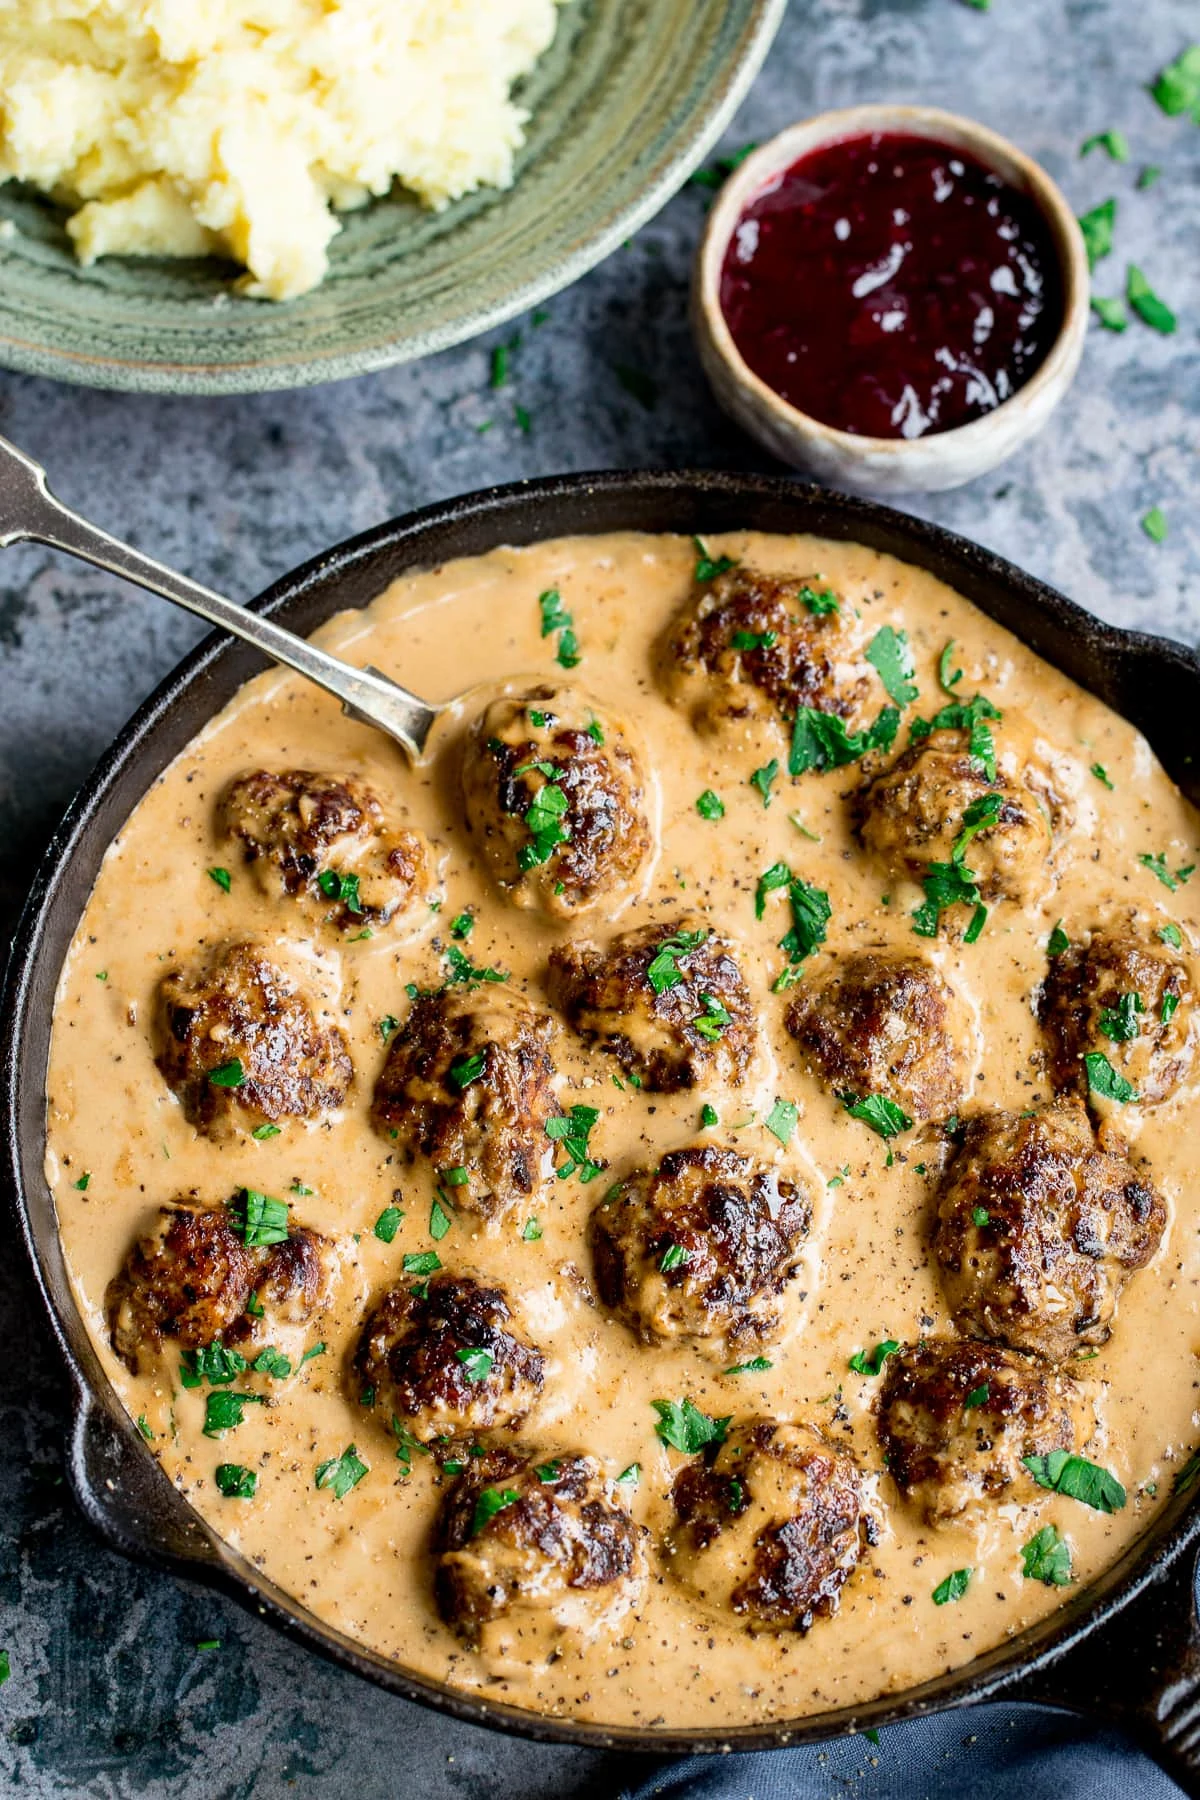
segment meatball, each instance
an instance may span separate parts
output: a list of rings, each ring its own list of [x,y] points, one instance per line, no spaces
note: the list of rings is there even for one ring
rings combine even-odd
[[[860,791],[859,828],[863,844],[891,873],[922,881],[931,864],[952,865],[956,844],[973,823],[967,816],[971,804],[991,795],[997,796],[994,820],[973,832],[959,854],[985,903],[1005,896],[1027,907],[1040,901],[1051,882],[1052,833],[1048,815],[1026,771],[1015,766],[1017,758],[998,760],[992,780],[984,758],[971,754],[971,735],[967,730],[941,729],[914,743]],[[945,918],[951,926],[970,922],[971,911],[956,906]]]
[[[207,1348],[217,1340],[246,1350],[300,1330],[329,1302],[335,1270],[335,1249],[330,1240],[307,1228],[272,1222],[285,1216],[281,1203],[243,1192],[225,1207],[203,1208],[181,1200],[160,1209],[154,1229],[135,1244],[107,1292],[107,1311],[113,1348],[135,1373],[151,1369],[169,1339],[192,1351]]]
[[[573,942],[554,948],[549,959],[549,997],[583,1039],[612,1055],[623,1070],[639,1077],[647,1091],[672,1092],[709,1083],[739,1086],[756,1045],[756,1015],[740,968],[727,941],[692,917],[681,916],[629,931],[605,948]]]
[[[241,842],[245,859],[267,896],[300,898],[309,910],[343,930],[376,929],[410,913],[425,896],[432,877],[430,851],[422,835],[389,819],[373,790],[358,777],[331,775],[304,770],[271,771],[258,769],[232,782],[220,805],[220,822],[225,833]]]
[[[986,1499],[1027,1502],[1040,1491],[1024,1464],[1025,1457],[1080,1451],[1095,1429],[1095,1414],[1086,1392],[1069,1376],[1039,1360],[992,1344],[940,1337],[909,1347],[887,1361],[878,1404],[878,1429],[889,1472],[904,1495],[935,1525]]]
[[[812,577],[770,576],[739,565],[698,586],[669,629],[661,654],[663,684],[669,699],[687,713],[701,734],[754,736],[765,724],[773,735],[782,735],[800,708],[812,708],[857,722],[868,702],[873,680],[840,602]]]
[[[519,1659],[527,1666],[534,1659],[530,1644],[540,1639],[543,1661],[567,1638],[584,1641],[616,1623],[638,1599],[646,1579],[645,1529],[632,1519],[620,1487],[604,1478],[596,1462],[588,1455],[525,1448],[491,1449],[483,1459],[475,1459],[449,1492],[441,1512],[436,1543],[435,1595],[441,1617],[468,1642],[481,1649],[502,1652],[520,1638]]]
[[[293,1119],[311,1120],[342,1105],[354,1072],[345,1037],[336,1025],[319,1026],[311,1006],[287,975],[252,943],[241,942],[219,949],[206,965],[191,970],[171,969],[161,981],[158,994],[158,1069],[175,1091],[190,1122],[209,1135]]]
[[[553,1147],[546,1131],[547,1121],[559,1111],[551,1086],[556,1073],[549,1049],[553,1031],[552,1020],[520,995],[491,985],[481,992],[450,989],[417,996],[403,1028],[391,1037],[386,1063],[376,1083],[372,1109],[373,1123],[410,1161],[422,1156],[439,1169],[466,1170],[466,1180],[453,1189],[457,1208],[492,1218],[529,1199],[550,1171]]]
[[[469,734],[463,765],[463,793],[467,820],[496,884],[514,904],[565,920],[605,900],[615,900],[636,881],[651,852],[651,835],[640,763],[623,730],[580,694],[546,687],[489,704]]]
[[[678,1474],[671,1493],[676,1516],[665,1546],[672,1574],[714,1613],[731,1612],[753,1630],[809,1629],[816,1619],[836,1612],[840,1593],[867,1544],[876,1541],[877,1523],[866,1509],[860,1472],[852,1458],[808,1424],[753,1418],[730,1427],[723,1440]]]
[[[837,1092],[861,1099],[873,1094],[885,1094],[916,1120],[945,1117],[961,1103],[969,1077],[970,1024],[962,1004],[944,976],[921,955],[881,946],[845,955],[823,979],[802,987],[788,1009],[784,1024],[809,1061]]]
[[[1122,1145],[1100,1147],[1082,1106],[1064,1105],[1029,1114],[994,1111],[971,1119],[941,1188],[934,1248],[948,1302],[961,1330],[1061,1361],[1077,1349],[1107,1341],[1123,1282],[1153,1257],[1165,1229],[1166,1207],[1151,1183],[1133,1167]]]
[[[739,1354],[776,1338],[784,1328],[779,1298],[799,1269],[812,1214],[809,1200],[793,1181],[731,1149],[708,1145],[669,1152],[654,1171],[639,1169],[615,1186],[591,1216],[590,1235],[597,1287],[603,1300],[647,1343],[686,1342],[712,1356]]]
[[[1142,1106],[1163,1102],[1179,1088],[1191,1066],[1194,1044],[1195,990],[1186,961],[1158,937],[1154,927],[1133,915],[1119,925],[1097,929],[1053,959],[1040,996],[1039,1015],[1051,1045],[1050,1074],[1056,1088],[1089,1093],[1085,1055],[1099,1052],[1132,1085]]]
[[[388,1421],[397,1420],[421,1442],[448,1445],[463,1436],[520,1425],[538,1398],[544,1382],[544,1360],[538,1349],[514,1333],[511,1309],[502,1291],[469,1278],[440,1273],[417,1290],[401,1285],[389,1289],[365,1323],[354,1363],[360,1390]]]

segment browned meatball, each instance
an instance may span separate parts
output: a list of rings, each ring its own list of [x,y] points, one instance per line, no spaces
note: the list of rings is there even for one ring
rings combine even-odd
[[[1056,1087],[1090,1095],[1085,1055],[1099,1052],[1132,1085],[1143,1107],[1168,1099],[1186,1078],[1193,1059],[1195,994],[1187,961],[1159,938],[1153,925],[1132,915],[1117,925],[1097,929],[1053,959],[1040,996],[1039,1015],[1051,1045],[1050,1074]]]
[[[940,1337],[908,1348],[888,1360],[878,1403],[878,1429],[889,1472],[904,1495],[934,1524],[956,1516],[982,1500],[1028,1501],[1040,1491],[1022,1459],[1063,1450],[1076,1454],[1086,1444],[1095,1426],[1094,1410],[1086,1392],[1069,1376],[1042,1361],[992,1344]]]
[[[663,682],[667,696],[687,713],[700,733],[746,736],[765,724],[778,736],[802,707],[814,708],[857,723],[869,701],[873,677],[857,644],[857,635],[841,604],[834,605],[825,584],[810,577],[770,576],[739,565],[698,586],[669,629],[661,654]]]
[[[680,1472],[671,1490],[676,1516],[665,1545],[671,1572],[712,1612],[731,1613],[753,1630],[809,1629],[816,1619],[836,1612],[841,1591],[867,1544],[876,1541],[877,1525],[865,1506],[860,1472],[852,1458],[809,1425],[754,1418],[731,1426],[722,1442]]]
[[[178,1096],[188,1121],[209,1134],[295,1119],[313,1119],[343,1103],[354,1071],[345,1038],[337,1025],[318,1025],[311,1006],[288,976],[252,943],[237,943],[218,951],[206,965],[188,970],[172,969],[164,977],[158,990],[158,1068]]]
[[[799,1270],[811,1218],[810,1202],[793,1181],[735,1151],[710,1145],[669,1152],[655,1170],[637,1170],[614,1188],[591,1216],[590,1233],[596,1280],[602,1299],[647,1343],[685,1341],[711,1355],[738,1354],[771,1340],[783,1330],[780,1296]]]
[[[463,792],[467,820],[495,882],[512,902],[563,920],[621,894],[635,882],[652,849],[644,780],[637,757],[623,730],[604,710],[572,690],[546,687],[491,703],[470,730],[463,762]]]
[[[859,1099],[878,1093],[892,1099],[915,1120],[945,1117],[961,1103],[970,1073],[970,1025],[966,1010],[942,974],[920,954],[882,947],[850,953],[835,963],[826,977],[802,986],[786,1012],[785,1025],[810,1062],[837,1092]]]
[[[696,918],[681,915],[625,933],[606,948],[571,942],[550,952],[549,996],[581,1037],[612,1055],[627,1073],[636,1074],[649,1091],[672,1092],[709,1083],[739,1086],[755,1047],[757,1034],[754,1008],[730,944]]]
[[[274,1227],[255,1227],[244,1192],[225,1207],[203,1208],[180,1201],[160,1209],[154,1229],[135,1244],[107,1292],[108,1319],[114,1350],[136,1372],[151,1368],[169,1339],[189,1350],[205,1349],[219,1338],[228,1345],[243,1347],[280,1341],[280,1333],[304,1327],[328,1303],[333,1279],[335,1250],[331,1242],[308,1228],[286,1225],[287,1237],[266,1244],[254,1240],[273,1235]],[[252,1298],[258,1311],[246,1311]]]
[[[232,782],[219,806],[222,830],[242,843],[245,860],[268,896],[302,898],[309,910],[343,930],[375,929],[411,912],[427,892],[432,876],[430,852],[422,834],[391,821],[373,790],[358,777],[332,775],[305,770],[270,771],[258,769]]]
[[[961,1330],[1059,1360],[1070,1356],[1077,1348],[1106,1342],[1124,1281],[1153,1257],[1165,1229],[1165,1205],[1148,1179],[1133,1167],[1122,1147],[1100,1148],[1083,1107],[1064,1105],[1027,1115],[996,1111],[969,1120],[960,1149],[949,1166],[939,1198],[935,1251],[948,1301]]]
[[[911,745],[895,762],[866,785],[859,797],[859,827],[863,844],[891,873],[922,880],[930,864],[950,864],[972,804],[993,793],[1000,797],[996,820],[974,834],[964,846],[962,858],[986,903],[1005,896],[1025,906],[1038,902],[1051,884],[1052,832],[1045,804],[1030,781],[1027,770],[1009,767],[1001,755],[991,780],[982,760],[970,753],[970,735],[966,730],[942,729]],[[964,929],[971,919],[971,907],[957,906],[943,916],[943,928]]]
[[[517,1650],[523,1665],[544,1660],[565,1637],[583,1641],[614,1625],[638,1598],[646,1581],[645,1530],[632,1519],[620,1487],[606,1479],[590,1455],[516,1448],[490,1450],[484,1459],[475,1459],[449,1492],[442,1510],[437,1535],[436,1600],[442,1618],[469,1643],[486,1651]]]
[[[452,1190],[455,1206],[491,1218],[529,1199],[550,1171],[552,1146],[545,1124],[559,1112],[551,1086],[555,1072],[550,1050],[553,1021],[520,995],[492,985],[481,991],[448,990],[418,996],[402,1029],[391,1038],[386,1062],[376,1084],[371,1116],[376,1127],[410,1161],[422,1156],[439,1169],[466,1169],[467,1180]]]
[[[536,1347],[514,1332],[512,1313],[503,1291],[469,1278],[440,1273],[416,1290],[403,1284],[389,1289],[365,1323],[355,1360],[359,1394],[365,1392],[387,1422],[396,1419],[421,1442],[448,1445],[468,1434],[519,1426],[539,1397],[544,1381],[544,1359]]]

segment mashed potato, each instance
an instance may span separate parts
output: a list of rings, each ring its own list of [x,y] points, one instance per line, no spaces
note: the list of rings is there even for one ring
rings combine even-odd
[[[510,101],[511,84],[529,70],[553,38],[559,0],[0,0],[0,181],[18,179],[43,188],[73,211],[67,227],[83,263],[108,254],[227,255],[245,265],[244,292],[277,300],[314,287],[327,271],[327,245],[340,227],[334,212],[358,207],[399,180],[430,207],[439,208],[481,185],[508,186],[528,115]]]

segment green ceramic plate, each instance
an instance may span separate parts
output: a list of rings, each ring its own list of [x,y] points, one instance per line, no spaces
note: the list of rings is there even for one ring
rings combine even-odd
[[[41,197],[13,187],[0,188],[0,217],[13,220],[16,234],[0,239],[0,364],[23,371],[108,388],[177,393],[233,393],[307,385],[362,373],[441,349],[502,322],[580,277],[655,213],[714,144],[759,67],[782,16],[786,0],[569,0],[553,46],[520,91],[533,116],[513,188],[481,192],[434,216],[398,194],[347,217],[321,288],[285,304],[245,300],[231,291],[236,270],[217,262],[108,258],[84,270],[76,264],[57,209]]]

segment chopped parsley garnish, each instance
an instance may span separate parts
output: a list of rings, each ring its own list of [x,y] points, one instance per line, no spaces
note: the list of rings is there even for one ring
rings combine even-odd
[[[989,782],[996,780],[995,747],[990,724],[1002,719],[1002,711],[984,696],[977,694],[968,702],[952,702],[941,708],[932,720],[914,719],[910,725],[910,739],[914,742],[922,741],[936,730],[949,729],[969,731],[968,756]]]
[[[709,583],[735,566],[734,559],[727,556],[721,556],[715,559],[710,556],[700,536],[692,536],[697,555],[694,572],[694,577],[697,583]]]
[[[963,670],[959,668],[951,673],[951,665],[956,645],[956,640],[948,640],[941,651],[938,661],[938,676],[939,684],[945,692],[953,697],[957,685],[963,678]]]
[[[545,1126],[547,1136],[556,1143],[561,1143],[568,1159],[556,1170],[559,1179],[566,1179],[577,1173],[581,1182],[588,1182],[600,1172],[600,1166],[589,1157],[589,1137],[600,1116],[598,1109],[575,1103],[571,1108],[568,1115],[549,1119]]]
[[[798,710],[794,723],[788,763],[789,774],[797,777],[813,769],[821,771],[844,766],[860,759],[872,750],[888,750],[894,742],[899,725],[900,713],[895,706],[884,707],[870,728],[851,734],[839,715],[804,706]]]
[[[447,1187],[454,1188],[468,1186],[470,1178],[469,1171],[463,1164],[442,1169],[440,1173],[441,1179]]]
[[[135,1421],[138,1430],[145,1441],[149,1443],[154,1441],[154,1434],[149,1425],[144,1413],[138,1415]]]
[[[618,362],[613,365],[615,374],[622,387],[647,410],[655,410],[658,398],[658,387],[654,379],[642,370],[622,362]]]
[[[468,911],[462,911],[452,920],[449,928],[452,936],[457,939],[464,940],[469,936],[475,922],[473,914]]]
[[[344,904],[351,915],[361,915],[363,910],[359,895],[359,886],[360,878],[356,875],[341,875],[333,869],[325,869],[318,875],[318,885],[322,893],[328,898]]]
[[[447,1073],[447,1082],[461,1093],[473,1082],[482,1076],[485,1063],[485,1051],[479,1051],[472,1053],[463,1053],[454,1058],[449,1066]]]
[[[1126,297],[1132,310],[1147,324],[1162,335],[1171,335],[1175,333],[1178,322],[1174,313],[1160,297],[1155,294],[1143,272],[1131,263],[1127,268]]]
[[[1141,853],[1137,859],[1139,863],[1149,869],[1155,876],[1169,891],[1174,892],[1189,879],[1195,868],[1194,864],[1181,866],[1172,873],[1168,868],[1165,853]]]
[[[973,906],[972,918],[964,934],[964,943],[975,943],[988,916],[975,875],[966,865],[965,856],[969,844],[980,833],[993,827],[998,821],[1004,802],[1001,793],[989,791],[974,799],[964,811],[962,828],[953,845],[950,863],[929,863],[923,882],[926,899],[912,914],[914,932],[923,937],[937,937],[941,914],[959,903]]]
[[[723,1370],[725,1376],[734,1376],[749,1373],[759,1373],[768,1371],[773,1367],[773,1363],[768,1359],[762,1356],[756,1356],[748,1360],[728,1367]]]
[[[1172,922],[1168,922],[1160,927],[1158,933],[1160,939],[1176,949],[1182,948],[1182,935],[1178,926]]]
[[[287,1204],[255,1190],[244,1188],[228,1206],[234,1228],[249,1248],[265,1247],[286,1241],[288,1234],[288,1221],[289,1209]]]
[[[888,1357],[896,1352],[900,1347],[898,1340],[889,1339],[879,1342],[872,1351],[859,1350],[849,1358],[848,1365],[853,1372],[868,1377],[874,1378],[879,1376]]]
[[[982,1229],[988,1226],[991,1222],[990,1212],[982,1206],[977,1206],[972,1209],[972,1222],[976,1228]]]
[[[1140,1097],[1135,1089],[1112,1065],[1107,1056],[1099,1052],[1090,1052],[1084,1056],[1084,1061],[1090,1090],[1100,1096],[1122,1103],[1136,1102]]]
[[[1118,333],[1125,331],[1129,325],[1124,300],[1119,297],[1108,297],[1092,295],[1090,299],[1090,306],[1105,329]]]
[[[701,1108],[700,1123],[703,1128],[710,1128],[719,1124],[719,1116],[716,1110],[711,1104],[706,1102]]]
[[[1049,1586],[1067,1586],[1072,1580],[1071,1552],[1069,1544],[1053,1524],[1048,1524],[1037,1532],[1020,1550],[1024,1579],[1040,1581]]]
[[[765,1128],[774,1135],[783,1147],[787,1147],[793,1134],[797,1122],[799,1110],[795,1103],[777,1097],[771,1110],[764,1121]]]
[[[659,1262],[659,1268],[664,1273],[668,1273],[677,1268],[685,1266],[691,1259],[691,1253],[683,1247],[677,1244],[671,1244],[664,1251]]]
[[[570,830],[564,822],[569,804],[567,795],[561,785],[561,771],[556,770],[535,793],[524,816],[524,820],[532,841],[518,850],[517,863],[522,872],[546,864],[558,846],[570,840]],[[553,765],[538,765],[540,771]]]
[[[463,1371],[467,1380],[474,1384],[483,1383],[491,1373],[494,1361],[494,1354],[485,1348],[469,1347],[458,1349],[455,1354],[457,1359],[463,1366]]]
[[[435,1250],[416,1253],[408,1253],[403,1256],[402,1271],[405,1275],[428,1276],[434,1273],[442,1267],[441,1259]]]
[[[1143,515],[1140,522],[1143,531],[1155,544],[1164,542],[1168,534],[1168,521],[1165,513],[1160,506],[1154,506]]]
[[[442,1204],[440,1198],[435,1198],[431,1204],[429,1227],[430,1234],[435,1241],[441,1241],[448,1233],[451,1228],[452,1221],[450,1215]]]
[[[732,1016],[713,995],[705,993],[701,995],[703,1012],[691,1020],[692,1028],[710,1042],[717,1041],[728,1026],[732,1024]]]
[[[245,1081],[245,1071],[240,1058],[232,1058],[210,1071],[208,1075],[208,1083],[221,1088],[234,1089],[241,1087]]]
[[[832,907],[827,893],[797,877],[786,863],[777,862],[758,879],[755,897],[755,917],[762,920],[770,892],[783,888],[787,890],[792,914],[792,926],[778,943],[793,967],[777,979],[774,991],[780,991],[798,977],[798,966],[826,940],[826,928],[832,915]]]
[[[1115,787],[1104,766],[1098,762],[1091,764],[1090,773],[1110,791],[1115,791]]]
[[[396,1415],[393,1415],[391,1423],[392,1430],[397,1439],[396,1459],[401,1465],[401,1479],[406,1479],[411,1472],[412,1456],[414,1452],[426,1456],[431,1454],[429,1447],[416,1438],[412,1434]]]
[[[217,1437],[227,1430],[237,1427],[242,1421],[245,1405],[253,1403],[266,1404],[263,1396],[250,1393],[234,1392],[226,1388],[207,1394],[205,1415],[202,1429],[205,1436]]]
[[[555,1460],[546,1464],[534,1466],[538,1481],[545,1485],[554,1485],[561,1477],[561,1464]]]
[[[1082,233],[1090,269],[1094,270],[1098,261],[1111,253],[1116,212],[1116,199],[1111,197],[1077,218]]]
[[[640,1480],[641,1471],[640,1464],[635,1462],[627,1466],[615,1479],[615,1484],[630,1487],[636,1487]]]
[[[261,1318],[265,1315],[263,1306],[256,1293],[251,1293],[247,1300],[245,1310],[248,1315],[255,1318]]]
[[[474,987],[482,983],[505,983],[509,978],[507,974],[493,967],[475,966],[467,955],[453,943],[445,949],[444,958],[448,966],[447,986],[461,985]]]
[[[1174,1016],[1179,1004],[1179,996],[1172,993],[1163,993],[1160,1009],[1160,1021],[1167,1025]]]
[[[280,1134],[280,1127],[271,1123],[264,1123],[255,1128],[250,1135],[256,1141],[266,1141]]]
[[[186,1388],[195,1388],[206,1382],[214,1386],[228,1385],[248,1367],[247,1359],[240,1351],[226,1347],[219,1337],[206,1346],[182,1352],[180,1374],[181,1385]]]
[[[393,1204],[384,1208],[374,1223],[373,1230],[374,1236],[386,1245],[394,1241],[404,1216],[402,1209]]]
[[[1161,167],[1157,165],[1147,165],[1140,173],[1136,185],[1139,190],[1146,190],[1159,179],[1162,173]]]
[[[298,1366],[302,1368],[308,1361],[326,1353],[327,1345],[323,1342],[318,1342],[305,1351],[302,1355]]]
[[[939,1606],[960,1600],[966,1592],[971,1578],[972,1570],[968,1568],[961,1568],[951,1572],[933,1591],[932,1597],[935,1605]]]
[[[889,1141],[912,1127],[913,1121],[894,1101],[881,1094],[873,1094],[860,1099],[852,1095],[843,1096],[843,1103],[850,1116],[864,1123],[885,1141]]]
[[[217,1466],[215,1473],[215,1479],[218,1490],[225,1498],[252,1499],[256,1491],[258,1478],[256,1472],[242,1465],[231,1463],[224,1463]]]
[[[890,625],[884,625],[875,635],[866,649],[866,658],[876,669],[889,698],[900,708],[905,708],[918,697],[919,690],[913,678],[915,671],[907,636],[903,630],[897,631]]]
[[[710,189],[719,188],[727,177],[757,148],[757,142],[750,142],[731,154],[716,158],[712,166],[696,170],[690,178],[690,184]]]
[[[85,1171],[78,1179],[71,1184],[74,1189],[80,1192],[86,1192],[89,1186],[91,1177],[90,1171]]]
[[[555,658],[564,669],[575,668],[581,659],[578,642],[574,629],[573,616],[563,608],[560,592],[555,588],[543,591],[538,600],[541,617],[541,635],[543,639],[555,632],[559,633]]]
[[[207,868],[206,874],[226,893],[230,893],[232,877],[227,869],[217,866]]]
[[[351,1444],[337,1457],[319,1464],[315,1472],[315,1486],[319,1489],[329,1489],[337,1500],[343,1500],[368,1472],[368,1466],[358,1457],[355,1444]]]
[[[252,1366],[255,1372],[266,1374],[272,1378],[282,1380],[290,1375],[292,1367],[290,1359],[275,1346],[266,1346],[255,1359]]]
[[[536,1242],[542,1238],[542,1228],[536,1217],[530,1217],[525,1223],[521,1233],[522,1240],[526,1242]]]
[[[810,585],[804,584],[798,591],[798,597],[811,615],[820,616],[836,613],[840,610],[840,599],[831,589],[814,590]]]
[[[0,1685],[7,1681],[11,1675],[10,1659],[8,1649],[0,1650]]]
[[[522,404],[514,404],[513,415],[518,428],[522,434],[528,436],[532,427],[532,420],[529,412]]]
[[[1112,160],[1119,163],[1126,163],[1129,159],[1129,145],[1124,133],[1116,129],[1111,129],[1093,135],[1082,142],[1079,155],[1086,158],[1093,149],[1103,149]]]
[[[661,994],[684,979],[684,972],[679,966],[679,960],[690,954],[702,945],[710,934],[705,928],[692,931],[681,931],[668,937],[661,942],[647,968],[647,978],[655,994]]]
[[[380,1021],[379,1028],[382,1039],[386,1046],[390,1038],[399,1028],[399,1021],[394,1015],[387,1015]]]
[[[1112,1514],[1122,1509],[1126,1503],[1126,1492],[1121,1483],[1107,1470],[1081,1456],[1062,1450],[1056,1450],[1046,1455],[1030,1455],[1021,1460],[1039,1486],[1074,1499],[1104,1514]]]
[[[780,766],[778,759],[772,758],[768,763],[757,769],[750,775],[749,782],[759,793],[762,797],[764,808],[769,807],[772,796],[772,786],[779,774]]]
[[[1063,922],[1060,918],[1054,927],[1047,942],[1047,955],[1055,958],[1070,949],[1070,940],[1063,927]]]
[[[735,630],[730,637],[730,647],[739,652],[745,652],[772,648],[777,641],[777,634],[770,629],[759,632],[743,630]]]
[[[1200,1454],[1194,1453],[1176,1474],[1173,1481],[1172,1494],[1177,1495],[1189,1491],[1200,1475]]]
[[[1173,117],[1189,113],[1195,122],[1200,123],[1200,44],[1194,44],[1184,49],[1176,60],[1165,66],[1156,79],[1150,91],[1159,108],[1166,114]]]
[[[990,1384],[985,1381],[970,1391],[964,1399],[964,1410],[974,1410],[986,1404],[990,1395]]]
[[[498,1513],[517,1502],[519,1498],[518,1492],[511,1488],[499,1489],[492,1486],[481,1490],[475,1505],[471,1527],[471,1537],[476,1536],[488,1526]]]
[[[1140,995],[1127,991],[1119,996],[1116,1008],[1103,1008],[1099,1014],[1098,1027],[1101,1033],[1114,1043],[1130,1042],[1138,1037],[1140,1030],[1138,1015],[1145,1011]]]
[[[710,1442],[723,1442],[732,1416],[715,1419],[699,1410],[688,1397],[681,1402],[656,1400],[651,1404],[660,1417],[654,1432],[663,1443],[685,1454],[694,1455]]]
[[[504,343],[493,347],[491,354],[490,375],[490,386],[494,389],[500,389],[507,384],[509,377],[509,365],[510,347]]]
[[[705,789],[696,801],[696,809],[700,816],[708,820],[717,820],[723,817],[725,813],[725,806],[717,794],[711,789]]]
[[[729,1479],[728,1494],[729,1511],[736,1514],[742,1510],[744,1503],[744,1488],[742,1483],[736,1476]]]

